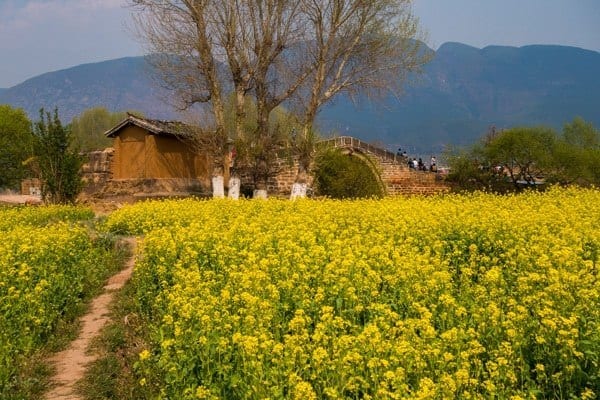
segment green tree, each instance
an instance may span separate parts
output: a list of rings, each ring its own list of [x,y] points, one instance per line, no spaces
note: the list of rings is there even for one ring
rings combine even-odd
[[[84,152],[88,152],[96,150],[101,150],[112,145],[112,140],[106,137],[104,133],[126,118],[127,112],[111,112],[103,107],[94,107],[84,111],[78,116],[73,118],[70,126],[73,138],[72,142],[72,146],[77,149]],[[139,116],[143,116],[138,111],[132,114]]]
[[[49,203],[73,203],[82,188],[82,183],[80,175],[80,171],[83,161],[82,157],[71,148],[71,131],[63,126],[59,118],[57,108],[52,115],[41,108],[40,113],[40,120],[34,124],[34,144],[33,148],[36,164],[42,183],[42,198]]]
[[[554,151],[554,168],[552,172],[548,177],[550,181],[566,184],[576,183],[582,185],[600,185],[600,132],[590,123],[586,122],[581,118],[577,117],[570,123],[564,124],[562,135],[557,142]]]
[[[600,185],[600,132],[591,124],[580,118],[575,118],[572,123],[566,123],[560,136],[554,130],[544,127],[519,127],[500,132],[487,133],[480,142],[466,149],[452,151],[446,155],[451,169],[448,180],[456,184],[458,188],[466,190],[485,189],[502,192],[509,190],[507,183],[511,185],[513,190],[517,190],[524,186],[530,186],[542,179],[547,183],[589,185]]]
[[[469,149],[462,149],[456,148],[448,149],[445,155],[450,169],[450,171],[446,179],[460,190],[465,190],[469,191],[476,190],[485,190],[500,191],[500,186],[502,186],[499,181],[504,181],[501,176],[494,173],[494,169],[490,167],[489,163],[482,154],[483,147],[479,146],[475,146]]]
[[[26,176],[27,172],[23,164],[32,154],[32,143],[33,139],[31,122],[23,109],[15,109],[8,105],[0,105],[0,187],[15,189],[18,188],[20,180]]]
[[[381,183],[381,179],[376,170],[365,161],[359,157],[344,153],[338,149],[325,149],[320,151],[315,158],[314,183],[317,194],[334,198],[354,198],[381,197],[385,194]]]
[[[521,185],[533,185],[539,177],[543,177],[550,169],[553,163],[553,150],[558,136],[551,128],[541,127],[517,127],[502,132],[489,140],[484,149],[485,158],[491,168],[501,166],[516,189]]]
[[[573,122],[565,124],[563,128],[563,133],[562,137],[565,142],[579,148],[598,149],[600,146],[600,132],[594,127],[592,123],[587,122],[580,117],[576,117]]]

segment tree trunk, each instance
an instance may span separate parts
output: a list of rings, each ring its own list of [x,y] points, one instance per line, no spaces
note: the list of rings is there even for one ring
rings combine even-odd
[[[293,200],[300,198],[306,198],[307,191],[307,187],[308,187],[307,183],[303,183],[295,182],[292,187],[292,189],[290,199]]]
[[[268,197],[267,190],[265,189],[255,189],[253,193],[253,198],[256,199],[267,199]]]
[[[267,178],[263,176],[262,175],[255,183],[255,188],[253,192],[253,198],[258,199],[265,199],[268,197],[267,186]]]

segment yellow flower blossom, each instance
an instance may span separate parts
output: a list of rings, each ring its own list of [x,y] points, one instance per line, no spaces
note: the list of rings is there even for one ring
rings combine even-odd
[[[153,360],[147,378],[160,377],[165,398],[184,398],[186,389],[206,386],[210,393],[231,393],[247,399],[314,398],[526,398],[552,396],[593,399],[593,369],[578,375],[578,368],[593,366],[600,349],[595,321],[600,320],[600,290],[596,281],[600,266],[600,192],[593,189],[553,188],[547,192],[502,196],[481,193],[441,196],[348,201],[267,201],[187,200],[150,202],[126,206],[108,217],[105,227],[110,231],[145,235],[134,281],[141,314],[150,316]]]

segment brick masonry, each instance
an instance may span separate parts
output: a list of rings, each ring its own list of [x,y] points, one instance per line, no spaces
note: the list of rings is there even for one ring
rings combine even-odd
[[[446,183],[443,175],[434,172],[424,171],[417,171],[409,169],[407,165],[402,161],[380,161],[382,181],[386,184],[387,194],[392,196],[397,195],[401,195],[422,194],[429,195],[446,192],[450,190],[450,186]]]
[[[403,160],[397,161],[382,161],[377,156],[369,155],[379,167],[379,173],[385,186],[387,196],[410,195],[416,194],[431,195],[446,192],[450,190],[450,186],[445,182],[443,175],[437,173],[425,171],[416,171],[409,169]],[[269,181],[267,189],[271,193],[282,196],[290,196],[292,186],[295,180],[298,164],[295,163],[291,166],[282,165],[278,174]],[[309,187],[312,183],[313,177],[309,176]]]

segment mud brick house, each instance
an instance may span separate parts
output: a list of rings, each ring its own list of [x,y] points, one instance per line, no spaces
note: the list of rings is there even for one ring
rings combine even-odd
[[[185,143],[185,125],[178,122],[153,120],[141,118],[129,115],[126,119],[107,132],[106,136],[114,139],[113,146],[114,150],[112,170],[112,179],[150,179],[173,178],[188,178],[201,179],[208,178],[208,160],[206,156],[197,154],[193,151],[193,147]]]

